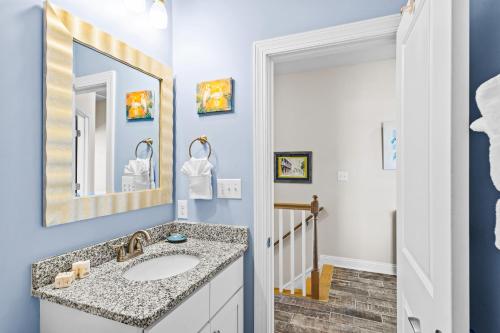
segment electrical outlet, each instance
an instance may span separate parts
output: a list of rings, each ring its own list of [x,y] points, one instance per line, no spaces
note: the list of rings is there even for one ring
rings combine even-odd
[[[188,201],[186,200],[178,200],[177,208],[178,212],[177,213],[177,217],[180,219],[187,219],[188,217]]]
[[[223,199],[242,199],[241,190],[241,179],[217,179],[217,197]]]
[[[349,176],[347,171],[338,171],[338,182],[347,182]]]

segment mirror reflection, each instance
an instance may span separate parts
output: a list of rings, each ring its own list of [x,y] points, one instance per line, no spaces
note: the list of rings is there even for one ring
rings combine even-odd
[[[107,193],[137,191],[159,188],[159,121],[160,81],[155,78],[75,41],[73,45],[74,103],[74,127],[75,131],[74,150],[74,170],[75,196],[103,195]]]

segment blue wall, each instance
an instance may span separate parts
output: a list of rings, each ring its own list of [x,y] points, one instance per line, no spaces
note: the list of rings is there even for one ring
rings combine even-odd
[[[153,138],[153,162],[154,170],[153,175],[156,175],[156,185],[159,186],[159,175],[158,171],[159,161],[159,115],[160,83],[158,79],[143,73],[81,44],[75,42],[73,46],[74,55],[73,71],[76,77],[110,71],[115,71],[116,75],[115,104],[115,130],[114,187],[116,192],[121,192],[122,184],[122,177],[125,165],[131,160],[135,159],[135,150],[137,143],[147,138]],[[141,120],[131,121],[127,120],[126,103],[126,94],[132,92],[151,89],[154,99],[153,120]],[[145,158],[147,150],[146,145],[142,145],[138,150],[139,157]]]
[[[487,333],[500,332],[500,251],[495,248],[495,204],[500,195],[493,185],[490,177],[489,154],[489,144],[487,135],[471,132],[470,139],[470,286],[471,328],[477,333]],[[475,0],[470,2],[471,7],[470,20],[470,57],[470,86],[471,90],[470,99],[470,118],[471,122],[478,118],[480,114],[474,99],[476,89],[483,82],[500,73],[500,2],[496,0]]]
[[[174,31],[174,70],[176,77],[176,157],[176,199],[187,199],[187,180],[179,171],[187,156],[187,148],[192,139],[206,133],[214,149],[212,161],[216,167],[215,176],[222,178],[242,178],[242,200],[189,201],[189,215],[191,219],[248,226],[253,230],[252,181],[252,43],[258,40],[397,13],[405,0],[311,0],[256,0],[252,1],[234,0],[174,0],[173,5]],[[197,81],[233,77],[235,81],[235,113],[200,116],[196,114],[195,95]],[[245,332],[253,332],[253,256],[251,248],[245,261]]]
[[[2,29],[0,33],[0,62],[3,66],[0,77],[0,95],[3,101],[0,124],[1,159],[0,172],[3,176],[0,188],[0,333],[36,333],[39,328],[39,318],[38,301],[30,296],[30,265],[33,261],[115,237],[141,228],[155,225],[173,219],[173,209],[171,205],[158,207],[82,222],[50,228],[42,228],[42,76],[43,24],[42,1],[32,0],[3,0],[1,4],[0,19]],[[122,0],[90,1],[59,0],[55,2],[96,25],[167,64],[171,64],[171,31],[161,31],[150,28],[144,19],[133,20],[122,8]]]

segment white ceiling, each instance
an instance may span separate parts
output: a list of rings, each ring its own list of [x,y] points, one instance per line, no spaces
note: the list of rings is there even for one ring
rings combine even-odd
[[[312,52],[304,53],[298,53],[290,54],[275,59],[275,73],[279,75],[302,72],[312,71],[341,66],[351,65],[360,63],[390,59],[396,58],[396,52],[395,39],[382,39],[371,42],[361,42],[357,44],[349,44],[342,48],[326,48],[318,49]]]

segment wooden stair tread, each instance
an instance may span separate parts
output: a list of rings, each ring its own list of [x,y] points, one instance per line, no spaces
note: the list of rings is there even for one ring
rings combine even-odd
[[[319,300],[322,301],[328,301],[329,297],[329,292],[333,276],[333,272],[334,268],[332,265],[324,264],[322,268],[320,277]]]
[[[333,277],[334,266],[326,264],[324,264],[320,273],[319,298],[320,301],[328,301],[330,288]],[[302,297],[302,289],[295,289],[295,294],[291,295],[290,289],[284,289],[282,295]],[[306,297],[311,297],[311,277],[306,277]],[[279,288],[274,288],[275,295],[279,295]]]
[[[290,289],[283,289],[282,295],[292,296],[299,297],[303,297],[302,293],[302,289],[298,289],[298,288],[294,290],[294,294],[292,294]],[[280,295],[279,288],[274,288],[274,294],[276,295]]]

